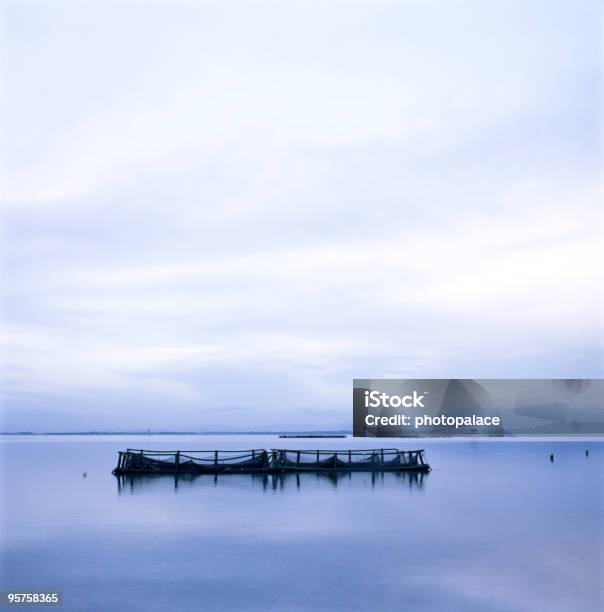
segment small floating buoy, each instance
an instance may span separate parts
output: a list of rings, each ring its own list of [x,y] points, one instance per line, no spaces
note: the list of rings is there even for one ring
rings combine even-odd
[[[553,464],[554,460],[554,454],[550,454],[550,462],[552,462]]]
[[[87,473],[85,472],[84,471],[82,475],[84,477],[82,478],[86,478],[87,477]]]
[[[589,450],[585,450],[585,456],[588,457],[589,457]]]

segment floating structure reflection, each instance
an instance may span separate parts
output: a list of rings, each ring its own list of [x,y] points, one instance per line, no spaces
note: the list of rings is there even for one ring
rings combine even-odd
[[[178,491],[182,489],[186,491],[199,487],[233,486],[237,488],[248,486],[252,489],[280,491],[309,488],[313,489],[322,484],[328,484],[335,488],[341,485],[380,487],[385,486],[401,486],[417,492],[422,491],[429,475],[427,472],[419,471],[374,471],[370,472],[334,471],[318,471],[316,472],[293,472],[234,474],[230,476],[224,476],[217,474],[206,476],[199,474],[136,474],[120,475],[116,477],[118,494],[153,493],[164,489],[167,485]]]

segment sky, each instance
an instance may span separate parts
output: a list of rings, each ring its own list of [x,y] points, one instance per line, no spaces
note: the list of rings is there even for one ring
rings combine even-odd
[[[600,378],[604,371],[602,323],[602,3],[594,0],[505,0],[139,1],[58,1],[5,0],[2,4],[1,81],[2,431],[323,429],[352,427],[352,378]]]

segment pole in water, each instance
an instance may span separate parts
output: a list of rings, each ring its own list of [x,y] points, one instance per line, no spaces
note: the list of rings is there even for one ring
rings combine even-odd
[[[585,450],[585,456],[588,457],[589,457],[589,450]]]
[[[550,454],[550,462],[552,462],[553,464],[554,460],[554,454]]]

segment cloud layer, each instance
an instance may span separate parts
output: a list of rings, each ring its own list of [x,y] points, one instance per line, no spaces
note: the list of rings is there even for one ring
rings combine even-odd
[[[8,2],[4,4],[3,217],[4,429],[184,428],[350,427],[352,377],[595,377],[603,375],[601,275],[601,11],[597,2],[402,2],[332,2],[139,3]]]

